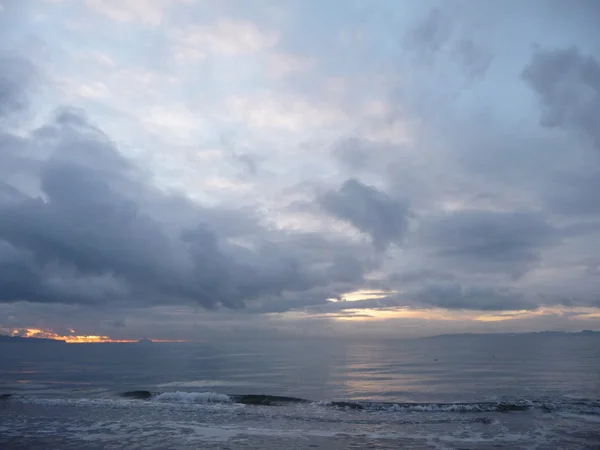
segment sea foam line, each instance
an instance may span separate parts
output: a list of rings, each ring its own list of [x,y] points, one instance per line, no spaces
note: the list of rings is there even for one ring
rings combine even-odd
[[[233,403],[232,398],[227,395],[213,392],[188,392],[177,391],[173,392],[167,392],[161,393],[151,398],[151,400],[156,402],[175,403],[193,404],[202,403]]]

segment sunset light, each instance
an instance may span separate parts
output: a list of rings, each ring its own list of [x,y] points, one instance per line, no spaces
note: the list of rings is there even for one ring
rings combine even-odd
[[[38,338],[51,339],[65,342],[70,344],[85,343],[134,343],[139,341],[139,339],[115,339],[108,336],[100,335],[77,335],[74,329],[69,329],[69,332],[74,334],[61,335],[50,330],[43,330],[35,328],[27,328],[23,329],[14,329],[9,335],[27,338]],[[190,342],[185,340],[149,339],[153,342],[162,343],[175,342]]]
[[[600,403],[600,0],[0,0],[0,449],[159,449],[226,448],[231,450],[324,449],[598,449]]]

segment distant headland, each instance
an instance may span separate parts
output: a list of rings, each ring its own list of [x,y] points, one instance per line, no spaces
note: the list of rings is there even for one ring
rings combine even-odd
[[[564,336],[568,337],[575,336],[600,336],[600,331],[588,330],[583,330],[579,332],[553,331],[527,332],[517,333],[467,333],[445,334],[426,337],[422,339],[428,339],[456,337],[491,337],[496,336],[496,337],[519,336]]]
[[[51,343],[66,344],[66,340],[57,339],[43,338],[25,337],[4,335],[0,335],[0,343],[4,342],[19,343],[32,343],[36,344],[45,343]]]

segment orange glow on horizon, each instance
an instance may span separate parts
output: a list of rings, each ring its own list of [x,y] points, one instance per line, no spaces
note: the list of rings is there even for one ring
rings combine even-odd
[[[351,301],[370,300],[381,299],[397,293],[397,291],[373,290],[362,289],[354,291],[345,293],[341,295],[342,301]],[[334,302],[338,302],[339,300],[335,298],[327,300]]]
[[[135,343],[140,340],[126,339],[114,339],[108,336],[100,335],[76,335],[74,329],[69,329],[70,335],[60,335],[50,330],[45,330],[34,328],[27,328],[23,329],[14,329],[11,334],[13,336],[17,336],[29,338],[43,338],[64,341],[71,344],[76,343]],[[192,342],[187,340],[186,340],[149,339],[154,343],[177,343]]]
[[[326,313],[323,317],[329,317],[333,320],[342,322],[375,321],[402,319],[416,319],[438,321],[460,321],[483,322],[498,322],[527,319],[544,316],[553,316],[570,315],[572,320],[582,321],[600,318],[600,312],[599,308],[589,307],[563,308],[558,307],[547,307],[534,310],[513,310],[492,312],[461,310],[449,310],[440,308],[424,309],[396,308],[379,309],[369,308],[360,308],[345,309],[344,314],[336,313]]]
[[[511,311],[492,313],[485,314],[475,317],[474,320],[482,322],[497,322],[515,319],[520,318],[533,317],[543,315],[548,313],[543,310],[532,311],[524,310],[514,310],[516,311]]]
[[[330,315],[334,320],[343,321],[355,321],[378,320],[401,319],[415,319],[438,320],[452,320],[448,311],[442,310],[434,310],[400,308],[396,309],[346,309],[345,311],[349,315]]]

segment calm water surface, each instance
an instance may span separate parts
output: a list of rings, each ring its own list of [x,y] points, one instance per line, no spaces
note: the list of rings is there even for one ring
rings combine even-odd
[[[0,403],[0,443],[13,448],[79,448],[84,441],[88,448],[278,448],[291,445],[300,448],[460,448],[600,448],[600,336],[513,336],[457,337],[400,341],[372,341],[316,340],[221,342],[190,344],[0,344],[0,394],[7,394]],[[123,393],[141,390],[131,397],[122,397]]]

